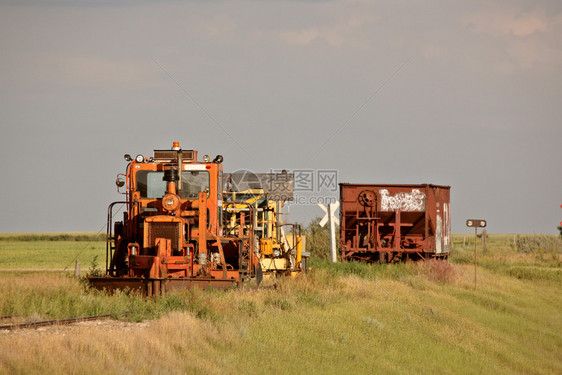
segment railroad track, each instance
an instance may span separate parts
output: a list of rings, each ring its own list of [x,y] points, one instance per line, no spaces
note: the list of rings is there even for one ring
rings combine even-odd
[[[110,314],[105,314],[103,315],[89,316],[63,319],[51,320],[17,323],[0,325],[0,330],[12,330],[26,328],[36,328],[44,326],[57,325],[62,325],[69,324],[86,321],[98,320],[110,317]],[[0,319],[9,319],[14,316],[2,316]]]

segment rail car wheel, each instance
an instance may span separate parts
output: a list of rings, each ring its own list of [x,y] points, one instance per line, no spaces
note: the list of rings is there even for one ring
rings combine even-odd
[[[376,202],[376,193],[370,190],[365,190],[361,192],[360,192],[358,197],[358,201],[362,206],[369,207],[375,206]]]
[[[388,259],[388,254],[385,252],[380,252],[379,255],[379,263],[382,264],[386,264]]]

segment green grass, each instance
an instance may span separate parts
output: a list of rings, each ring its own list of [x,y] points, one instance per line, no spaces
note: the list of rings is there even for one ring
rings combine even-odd
[[[541,319],[547,314],[558,314],[559,304],[544,311],[529,308],[541,298],[527,296],[509,302],[523,305],[527,308],[508,311],[485,305],[490,288],[484,288],[474,296],[472,290],[437,287],[425,284],[424,289],[413,292],[407,284],[384,282],[379,285],[389,293],[387,294],[370,280],[343,298],[332,301],[324,307],[296,307],[288,311],[281,309],[272,312],[256,323],[254,328],[242,343],[248,350],[243,354],[252,356],[248,363],[258,363],[260,358],[268,358],[264,371],[274,371],[284,358],[292,358],[299,366],[299,372],[340,373],[344,367],[349,373],[376,373],[381,372],[460,373],[473,372],[477,373],[516,372],[533,373],[542,368],[543,372],[560,367],[556,360],[561,343],[553,332],[560,332],[560,323],[552,320],[547,324]],[[232,355],[233,362],[242,352],[238,351]],[[515,329],[512,324],[524,324]],[[249,367],[241,371],[252,371]],[[534,318],[540,312],[541,318]]]
[[[77,280],[60,274],[29,272],[0,272],[0,315],[18,315],[29,318],[60,318],[80,315],[111,314],[116,318],[128,321],[151,321],[151,326],[128,331],[107,331],[85,327],[77,335],[0,334],[0,373],[97,373],[96,368],[111,373],[291,374],[390,373],[502,373],[549,374],[562,372],[562,280],[556,275],[560,274],[560,254],[540,251],[520,252],[509,244],[510,237],[490,236],[486,254],[479,253],[478,284],[474,290],[473,247],[456,243],[450,262],[428,262],[386,265],[368,265],[360,263],[333,264],[325,260],[312,259],[312,270],[306,277],[278,280],[273,287],[217,291],[184,291],[161,298],[147,299],[125,293],[109,296],[87,289]],[[49,360],[54,352],[58,353],[57,360]]]
[[[556,283],[562,283],[562,239],[558,235],[489,235],[487,242],[487,249],[483,252],[481,238],[477,242],[477,261],[479,266],[496,273],[521,279],[550,281]],[[474,264],[474,235],[470,245],[462,246],[463,242],[462,237],[456,235],[455,240],[455,246],[451,256],[451,261],[457,264]]]
[[[109,296],[102,292],[88,287],[85,279],[77,279],[61,273],[44,273],[24,271],[18,272],[7,272],[0,274],[0,316],[15,316],[29,320],[56,319],[62,319],[71,317],[110,314],[116,319],[134,322],[159,318],[172,311],[190,311],[197,317],[203,319],[214,319],[216,314],[206,301],[210,298],[218,298],[226,292],[217,291],[186,290],[160,298],[148,299],[136,294],[125,291]]]
[[[95,256],[98,256],[98,264],[105,268],[105,241],[57,240],[8,240],[0,240],[0,272],[2,269],[25,268],[38,268],[40,269],[69,267],[74,270],[74,260],[77,259],[80,263],[82,270],[86,270],[90,267]]]

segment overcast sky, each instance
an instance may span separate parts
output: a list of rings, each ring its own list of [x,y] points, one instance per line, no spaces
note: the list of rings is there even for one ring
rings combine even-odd
[[[0,1],[0,151],[1,159],[0,232],[53,231],[98,231],[105,223],[108,203],[120,199],[114,184],[116,174],[125,171],[124,153],[151,155],[153,149],[169,148],[175,140],[185,149],[197,149],[201,154],[223,154],[225,171],[247,169],[262,173],[277,168],[295,169],[338,170],[338,182],[432,184],[451,185],[452,232],[472,233],[465,226],[466,218],[487,218],[489,233],[555,233],[562,216],[562,1],[548,1],[395,1],[344,0],[340,1],[14,1]],[[304,223],[323,212],[316,206],[292,206],[292,218]]]

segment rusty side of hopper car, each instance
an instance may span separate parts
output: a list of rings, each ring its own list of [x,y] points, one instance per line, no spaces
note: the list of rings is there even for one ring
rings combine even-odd
[[[340,253],[342,261],[355,260],[383,263],[411,259],[447,258],[451,247],[450,210],[450,186],[444,186],[428,184],[409,185],[405,184],[360,184],[340,183]]]

